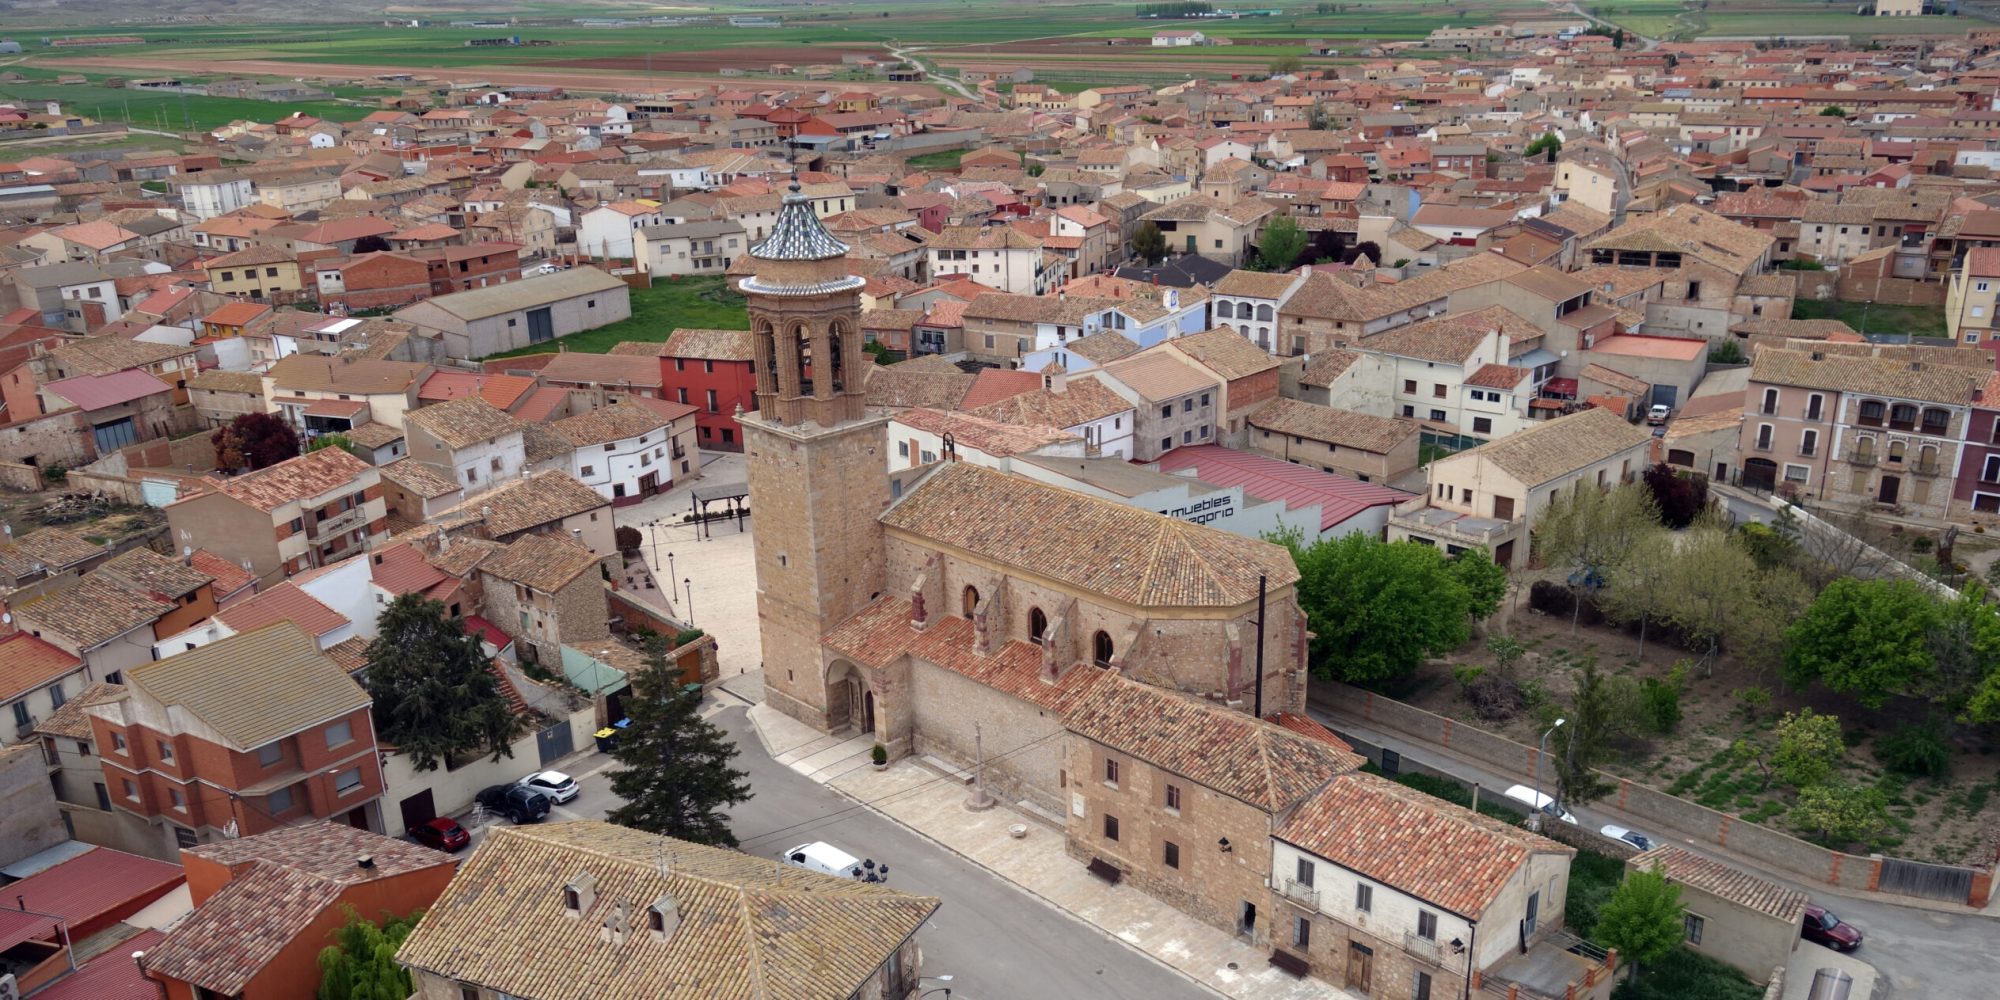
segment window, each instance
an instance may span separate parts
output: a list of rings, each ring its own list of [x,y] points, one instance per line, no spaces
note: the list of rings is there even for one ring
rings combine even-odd
[[[711,389],[706,391],[706,409],[710,412],[718,412],[718,398],[716,390]]]
[[[1767,451],[1771,449],[1773,436],[1773,426],[1769,424],[1760,424],[1757,433],[1754,446],[1757,450]]]
[[[1950,415],[1948,411],[1938,408],[1924,408],[1922,415],[1922,433],[1934,435],[1943,435],[1947,433],[1949,425]]]
[[[261,767],[269,767],[278,763],[282,758],[282,747],[280,743],[274,742],[258,748],[258,762]]]
[[[1093,641],[1093,660],[1099,667],[1110,667],[1113,658],[1114,649],[1112,640],[1108,633],[1100,630],[1096,632]]]
[[[1487,434],[1492,432],[1492,422],[1491,418],[1483,417],[1475,417],[1473,421],[1473,432],[1477,434]]]
[[[1178,870],[1180,866],[1180,856],[1178,844],[1168,841],[1163,843],[1163,863],[1168,867]]]
[[[1890,407],[1889,425],[1892,429],[1907,430],[1915,429],[1917,421],[1917,409],[1913,404],[1899,403]]]
[[[108,789],[102,782],[93,783],[98,809],[108,812],[112,807]]]
[[[132,801],[137,802],[142,801],[137,784],[132,779],[122,779],[122,784],[123,792],[126,798]]]
[[[1300,885],[1311,888],[1314,884],[1315,872],[1315,865],[1311,860],[1304,858],[1297,858],[1295,867],[1296,877],[1295,881]]]
[[[1822,419],[1823,401],[1823,396],[1816,393],[1809,396],[1806,412],[1806,419],[1816,421]]]
[[[329,749],[351,742],[353,738],[351,720],[341,720],[326,727],[325,732],[326,744]]]
[[[1684,938],[1689,945],[1699,946],[1702,942],[1705,921],[1703,917],[1690,913],[1684,915]]]
[[[1778,411],[1779,390],[1775,388],[1765,388],[1761,411],[1764,415],[1774,414]]]
[[[1417,935],[1423,939],[1435,941],[1437,928],[1437,914],[1426,910],[1420,910],[1417,925]]]
[[[1107,814],[1103,818],[1104,838],[1111,841],[1119,841],[1119,822],[1117,817]]]
[[[1403,391],[1407,394],[1413,394],[1417,391],[1415,379],[1407,379],[1403,381]]]
[[[1194,407],[1194,399],[1190,397],[1184,399],[1182,405],[1182,412],[1185,413],[1191,412]]]
[[[1293,945],[1300,950],[1306,950],[1310,947],[1311,927],[1310,919],[1298,916],[1295,920],[1293,935]]]
[[[112,748],[114,751],[122,754],[126,752],[127,746],[124,736],[120,733],[115,731],[111,733]]]
[[[158,756],[162,762],[171,764],[175,760],[173,748],[171,744],[165,741],[156,741]]]
[[[1163,451],[1171,450],[1172,446],[1172,441],[1171,437],[1163,437],[1160,442],[1160,449]]]
[[[1117,760],[1106,758],[1104,770],[1106,784],[1116,787],[1119,779],[1119,765]]]
[[[1170,404],[1161,407],[1161,418],[1170,418],[1172,415],[1172,406]]]
[[[1355,909],[1359,912],[1367,913],[1372,911],[1372,886],[1365,883],[1358,883],[1356,887]]]
[[[1804,456],[1815,455],[1817,443],[1817,430],[1807,430],[1802,433],[1799,453]]]
[[[1413,1000],[1431,1000],[1431,993],[1432,981],[1430,975],[1422,971],[1414,972]]]
[[[897,447],[899,457],[906,459],[910,456],[910,447],[908,441],[898,443]]]
[[[1407,417],[1414,417],[1414,407],[1410,405],[1404,405],[1402,408],[1402,416]]]
[[[1203,407],[1207,407],[1211,405],[1210,397],[1210,393],[1203,392],[1200,397],[1200,405]]]
[[[1442,384],[1434,384],[1433,391],[1433,397],[1441,399],[1446,398],[1447,394],[1447,387]]]
[[[169,788],[169,799],[171,808],[177,811],[186,812],[186,801],[182,792],[179,789]]]
[[[266,808],[274,816],[281,815],[292,808],[294,804],[294,797],[290,786],[270,793],[267,797]]]
[[[1878,427],[1883,425],[1886,407],[1883,402],[1874,400],[1863,400],[1860,405],[1857,421],[1860,425]]]
[[[345,795],[357,790],[362,786],[363,782],[361,769],[357,767],[340,773],[336,776],[334,786],[337,795]]]
[[[1431,409],[1429,412],[1429,418],[1434,421],[1443,421],[1447,419],[1447,414],[1445,410],[1439,409]]]
[[[1163,798],[1165,807],[1176,812],[1180,811],[1182,798],[1180,789],[1177,785],[1169,783],[1165,785]]]
[[[1042,644],[1048,627],[1048,621],[1045,614],[1039,607],[1031,608],[1029,619],[1029,640],[1033,643],[1038,645]]]

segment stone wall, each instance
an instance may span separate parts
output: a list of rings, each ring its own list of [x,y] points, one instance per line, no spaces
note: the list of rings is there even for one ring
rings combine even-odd
[[[97,457],[93,440],[80,410],[71,409],[0,426],[0,460],[34,465],[46,469],[56,464],[72,468],[88,463]]]
[[[911,754],[936,756],[970,772],[976,760],[975,725],[985,757],[984,782],[992,795],[1004,802],[1026,801],[1056,817],[1064,810],[1060,787],[1064,748],[1062,719],[1056,714],[933,664],[910,657],[908,702],[911,710]]]
[[[39,741],[0,748],[0,864],[10,864],[60,843],[67,838]]]
[[[40,470],[33,466],[14,462],[0,462],[0,488],[26,492],[37,492],[45,488],[45,482]]]
[[[1622,777],[1605,773],[1613,788],[1603,804],[1627,814],[1661,836],[1672,833],[1729,850],[1768,867],[1813,882],[1852,891],[1877,892],[1882,860],[1829,850],[1772,829],[1685,800]],[[1315,685],[1320,698],[1339,702],[1342,710],[1377,725],[1444,748],[1526,782],[1533,780],[1536,749],[1485,731],[1348,685],[1327,681]],[[1971,905],[1983,905],[1985,899],[1976,899]]]

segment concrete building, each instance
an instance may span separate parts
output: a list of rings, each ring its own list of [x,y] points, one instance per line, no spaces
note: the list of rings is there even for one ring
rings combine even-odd
[[[474,496],[518,478],[527,466],[522,422],[479,396],[467,396],[408,412],[403,422],[411,459],[449,471],[465,496]]]
[[[560,272],[432,298],[397,310],[394,318],[440,334],[449,358],[475,359],[614,323],[630,317],[629,289],[618,278],[594,268],[579,267]]]
[[[1755,981],[1767,978],[1774,968],[1787,966],[1800,941],[1806,895],[1751,874],[1738,867],[1701,856],[1678,846],[1665,845],[1626,859],[1627,872],[1657,870],[1682,891],[1684,945],[1699,954],[1735,967]]]
[[[179,194],[183,209],[198,222],[235,212],[256,203],[254,180],[249,176],[223,171],[212,170],[188,174],[178,174],[166,180],[170,189]]]
[[[1992,341],[2000,307],[2000,248],[1984,247],[1969,250],[1951,273],[1945,303],[1945,318],[1951,337],[1959,343],[1976,345]]]
[[[290,574],[357,555],[379,542],[387,531],[386,513],[378,469],[338,448],[325,448],[227,480],[205,479],[204,490],[170,504],[166,513],[175,537],[234,561],[249,560],[251,571],[261,579]]]
[[[624,506],[672,489],[676,483],[700,476],[694,407],[687,404],[636,397],[613,405],[602,407],[556,421],[550,428],[570,443],[572,449],[563,467],[576,479],[592,487],[616,506]]]
[[[645,267],[656,277],[724,273],[734,259],[742,254],[748,245],[748,233],[741,224],[731,220],[719,220],[641,227],[637,237],[643,242]]]

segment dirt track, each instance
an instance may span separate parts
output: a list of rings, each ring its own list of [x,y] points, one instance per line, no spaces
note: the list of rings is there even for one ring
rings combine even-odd
[[[776,63],[798,65],[838,63],[845,55],[882,55],[882,49],[874,47],[854,47],[785,46],[781,47],[736,47],[697,52],[658,52],[650,57],[650,68],[655,71],[707,74],[726,68],[758,70]],[[649,57],[639,56],[548,61],[542,65],[588,69],[621,70],[643,72],[649,68]]]
[[[719,85],[757,89],[791,86],[801,89],[823,88],[938,97],[939,91],[930,85],[863,81],[788,81],[775,78],[732,78],[684,73],[648,77],[643,71],[643,57],[638,72],[593,71],[585,69],[521,69],[498,66],[480,67],[363,66],[337,63],[305,63],[269,60],[221,60],[111,57],[64,58],[59,65],[119,70],[154,70],[201,74],[362,79],[381,74],[402,73],[448,81],[484,81],[500,84],[554,86],[580,92],[643,93],[678,87]]]

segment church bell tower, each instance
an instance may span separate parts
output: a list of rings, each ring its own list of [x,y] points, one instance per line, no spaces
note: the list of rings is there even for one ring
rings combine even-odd
[[[849,247],[826,231],[794,178],[769,237],[749,249],[755,272],[738,286],[747,299],[754,348],[757,412],[741,415],[755,530],[758,609],[767,702],[824,732],[850,724],[849,712],[832,712],[820,637],[866,606],[882,592],[885,560],[879,517],[888,504],[886,416],[866,411],[859,295],[865,279],[850,274],[845,257]]]

